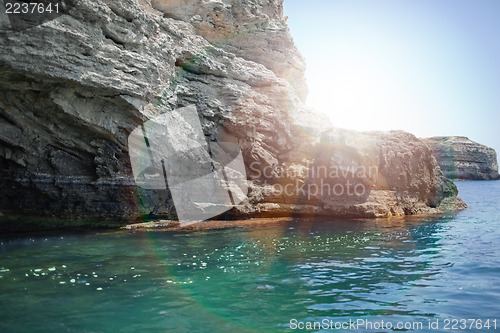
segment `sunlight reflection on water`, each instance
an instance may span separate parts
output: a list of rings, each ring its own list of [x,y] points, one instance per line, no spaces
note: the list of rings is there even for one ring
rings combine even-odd
[[[499,182],[469,182],[458,184],[465,201],[473,202],[470,209],[455,215],[438,216],[434,218],[381,221],[298,221],[243,230],[219,230],[190,233],[140,232],[119,231],[115,232],[54,233],[2,237],[0,248],[0,330],[5,331],[51,332],[57,330],[100,332],[105,331],[124,331],[233,332],[290,332],[289,319],[310,320],[333,319],[337,321],[361,318],[378,320],[427,322],[431,318],[492,318],[500,313],[500,249]]]

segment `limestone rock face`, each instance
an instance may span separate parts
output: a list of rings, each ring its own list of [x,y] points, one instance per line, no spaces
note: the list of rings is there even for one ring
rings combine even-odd
[[[351,130],[332,128],[323,132],[319,142],[307,142],[298,147],[300,159],[291,159],[296,162],[275,167],[267,167],[262,170],[251,169],[256,172],[249,174],[254,184],[260,184],[261,188],[253,192],[246,211],[258,210],[267,215],[282,215],[287,211],[298,215],[309,214],[332,216],[363,217],[370,218],[420,214],[462,209],[467,207],[457,196],[458,191],[454,183],[444,176],[428,145],[413,135],[402,131],[380,132],[359,132]]]
[[[497,155],[494,149],[475,142],[466,137],[456,136],[450,137],[437,137],[429,138],[425,140],[432,147],[433,153],[437,160],[445,176],[451,179],[474,180],[495,180],[500,179],[498,168]]]
[[[5,19],[0,17],[0,208],[3,220],[21,216],[61,217],[101,221],[105,219],[132,220],[147,217],[176,218],[175,208],[169,190],[148,190],[137,187],[132,174],[127,139],[131,132],[152,118],[186,106],[195,105],[207,143],[222,141],[235,143],[241,148],[248,177],[249,199],[223,215],[228,218],[266,215],[313,214],[344,216],[382,216],[433,211],[443,202],[456,200],[456,188],[443,178],[426,146],[409,134],[397,133],[359,134],[327,129],[331,126],[326,119],[303,106],[307,92],[304,76],[304,61],[294,45],[283,17],[282,0],[227,0],[215,1],[193,0],[65,0],[65,13],[54,19],[21,31],[13,29]],[[314,186],[326,183],[339,194],[342,186],[345,191],[342,195],[314,192]],[[267,190],[278,184],[285,186],[290,195]],[[336,174],[314,176],[309,170],[323,171],[325,167]],[[372,173],[349,169],[349,165],[365,168]],[[302,184],[311,185],[311,193],[304,193]],[[335,136],[342,136],[342,143],[331,143]]]

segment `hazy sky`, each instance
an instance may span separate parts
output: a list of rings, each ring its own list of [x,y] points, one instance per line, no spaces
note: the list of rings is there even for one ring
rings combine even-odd
[[[500,154],[500,0],[285,0],[285,11],[294,41],[306,60],[309,91],[308,104],[330,115],[335,126],[362,129],[401,129],[411,132],[420,137],[458,135],[467,136],[473,140],[494,147]]]

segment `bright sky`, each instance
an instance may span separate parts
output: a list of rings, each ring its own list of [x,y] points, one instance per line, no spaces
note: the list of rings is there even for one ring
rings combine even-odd
[[[500,153],[500,0],[285,0],[285,15],[289,16],[288,23],[296,45],[306,59],[307,67],[306,75],[309,88],[308,104],[325,113],[329,114],[335,126],[362,130],[375,129],[379,130],[400,129],[411,132],[419,137],[461,135],[494,148]]]

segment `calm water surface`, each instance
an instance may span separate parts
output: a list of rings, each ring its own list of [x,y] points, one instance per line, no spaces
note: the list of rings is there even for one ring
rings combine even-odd
[[[251,230],[222,230],[191,233],[139,232],[103,232],[38,234],[18,236],[2,236],[0,240],[0,332],[297,332],[290,323],[291,318],[303,322],[330,320],[334,323],[362,319],[374,324],[382,322],[423,323],[423,329],[408,329],[417,332],[444,332],[443,325],[446,318],[490,320],[490,329],[483,328],[480,332],[500,332],[500,182],[458,182],[460,195],[472,208],[457,214],[437,217],[423,221],[389,222],[359,221],[297,222],[256,228]],[[389,332],[393,329],[358,327],[354,332]],[[439,330],[432,330],[427,327],[429,322],[439,321]],[[454,332],[478,332],[477,328],[462,330],[458,327]],[[318,332],[343,331],[323,329]],[[497,330],[492,324],[497,319]]]

